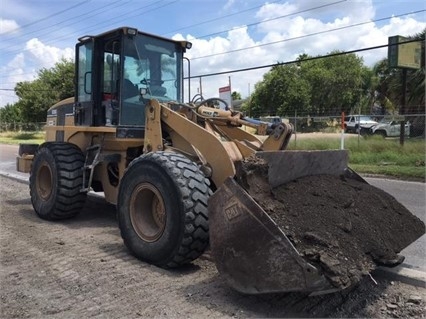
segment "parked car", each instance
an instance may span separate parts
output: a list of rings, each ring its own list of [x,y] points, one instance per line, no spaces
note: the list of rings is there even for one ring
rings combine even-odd
[[[370,134],[380,135],[384,137],[399,137],[400,135],[400,122],[393,120],[383,120],[376,125],[375,125],[370,128]],[[405,131],[404,129],[405,136],[410,136],[410,126],[411,126],[409,121],[407,121],[405,125]]]
[[[377,125],[379,123],[370,116],[364,115],[353,115],[355,116],[350,116],[345,119],[345,132],[349,133],[353,132],[354,133],[359,133],[368,132],[373,125]]]

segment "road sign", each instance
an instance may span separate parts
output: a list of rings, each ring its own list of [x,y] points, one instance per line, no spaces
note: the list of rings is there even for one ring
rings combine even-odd
[[[402,68],[419,69],[421,66],[421,43],[420,41],[405,43],[404,42],[411,40],[402,36],[393,36],[388,38],[388,59],[390,68]]]
[[[219,88],[219,97],[223,100],[227,102],[229,108],[232,108],[232,101],[231,90],[231,86],[230,85],[223,87]],[[220,105],[220,108],[224,108],[224,105]]]

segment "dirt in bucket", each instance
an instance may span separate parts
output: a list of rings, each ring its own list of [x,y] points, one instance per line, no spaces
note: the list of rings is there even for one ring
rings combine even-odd
[[[239,170],[239,182],[281,229],[304,258],[314,265],[320,268],[332,285],[339,288],[346,288],[356,283],[378,265],[398,265],[402,260],[398,253],[425,233],[425,224],[410,212],[391,195],[366,183],[342,176],[322,175],[315,175],[304,177],[271,189],[268,183],[268,165],[261,158],[250,158],[241,163]]]

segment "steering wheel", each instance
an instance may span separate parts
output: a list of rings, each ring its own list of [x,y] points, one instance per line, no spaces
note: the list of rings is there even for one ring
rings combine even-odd
[[[225,110],[230,110],[228,103],[224,100],[220,98],[214,97],[215,98],[211,98],[204,100],[200,101],[202,102],[197,103],[197,107],[199,107],[203,105],[208,105],[206,106],[213,107],[209,104],[214,104],[211,102],[216,101],[218,101],[224,104],[225,106]]]

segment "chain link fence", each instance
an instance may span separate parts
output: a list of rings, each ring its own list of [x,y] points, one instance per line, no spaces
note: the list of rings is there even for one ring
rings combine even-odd
[[[377,123],[365,125],[358,122],[358,128],[353,130],[345,129],[346,133],[351,134],[358,134],[363,136],[374,135],[379,135],[390,138],[400,136],[401,122],[405,123],[404,128],[406,138],[425,137],[425,114],[412,114],[403,116],[397,115],[384,115],[386,116],[372,115],[368,116]],[[292,123],[297,134],[308,133],[341,133],[342,129],[342,116],[326,116],[320,117],[300,116],[296,116],[280,118],[275,116],[262,116],[258,120],[269,121],[275,121],[279,120]],[[30,123],[22,123],[18,122],[8,123],[0,122],[0,132],[33,132],[42,131],[46,122]],[[353,115],[357,119],[358,115]],[[344,118],[348,120],[348,116]]]
[[[45,122],[31,123],[14,122],[8,123],[4,122],[0,122],[0,132],[35,132],[42,131],[46,123]]]
[[[347,134],[359,134],[364,136],[373,135],[380,135],[384,137],[400,137],[401,123],[404,123],[404,132],[406,137],[425,137],[425,114],[413,114],[404,116],[396,115],[373,115],[367,116],[371,122],[365,125],[360,118],[365,116],[356,115],[352,116],[355,120],[351,127],[348,123],[350,115],[345,117],[345,122],[342,127],[342,116],[315,117],[305,116],[298,116],[281,118],[281,120],[292,123],[297,133],[340,133],[343,126]]]

